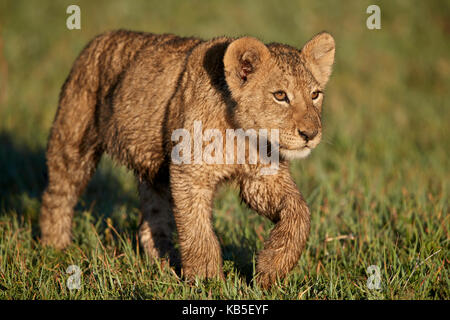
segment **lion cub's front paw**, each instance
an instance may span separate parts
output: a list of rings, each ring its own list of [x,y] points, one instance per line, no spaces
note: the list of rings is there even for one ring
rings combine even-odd
[[[182,270],[184,277],[188,283],[194,283],[196,278],[206,279],[215,279],[213,278],[224,280],[225,278],[221,267],[214,264],[208,263],[210,264],[198,265],[184,266]]]
[[[43,246],[47,246],[52,247],[59,250],[62,250],[68,247],[72,242],[72,240],[70,234],[64,235],[66,234],[58,235],[49,235],[43,234],[40,241]]]
[[[277,254],[276,250],[267,249],[260,252],[259,256],[256,270],[257,272],[255,278],[256,283],[264,289],[268,289],[276,282],[278,278],[282,278],[286,274],[288,270],[283,270],[283,264],[280,264],[280,258]]]
[[[255,280],[256,282],[261,288],[266,290],[271,288],[274,283],[276,282],[277,278],[277,277],[276,273],[266,272],[260,272],[255,276]]]

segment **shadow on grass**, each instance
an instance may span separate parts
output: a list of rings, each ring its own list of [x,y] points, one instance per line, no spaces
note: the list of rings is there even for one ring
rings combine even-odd
[[[232,264],[241,277],[244,277],[247,285],[250,285],[253,278],[253,260],[256,248],[252,247],[247,244],[230,244],[222,246],[224,264],[228,263],[227,262]],[[226,270],[229,272],[231,270]]]
[[[42,194],[48,182],[47,168],[44,148],[33,149],[15,141],[9,133],[0,132],[0,216],[6,216],[13,212],[31,221],[33,225],[33,236],[36,237],[38,233],[37,225]],[[121,206],[138,207],[137,195],[123,189],[122,184],[112,170],[106,169],[99,167],[74,210],[91,210],[94,218],[98,219],[112,216],[116,208]],[[128,230],[135,233],[135,230]]]

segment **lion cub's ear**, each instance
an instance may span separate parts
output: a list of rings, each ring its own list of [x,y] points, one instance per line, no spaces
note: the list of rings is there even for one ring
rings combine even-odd
[[[331,76],[332,66],[334,62],[335,48],[335,42],[332,36],[329,33],[323,32],[318,34],[305,44],[300,53],[304,56],[307,66],[313,75],[323,88],[328,81],[330,74]]]
[[[245,83],[250,80],[253,75],[258,72],[270,56],[270,53],[267,47],[260,41],[251,37],[242,37],[230,43],[225,53],[223,61],[224,65],[226,80],[230,88],[233,89],[241,86]]]

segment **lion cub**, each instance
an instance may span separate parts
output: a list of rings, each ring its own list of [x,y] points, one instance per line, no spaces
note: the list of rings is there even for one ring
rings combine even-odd
[[[141,244],[149,255],[156,258],[174,254],[171,238],[175,226],[178,233],[183,274],[188,280],[196,277],[223,277],[221,251],[211,223],[213,197],[218,184],[224,181],[235,181],[240,187],[240,195],[247,205],[276,224],[259,255],[257,263],[257,280],[264,287],[269,287],[278,278],[285,276],[297,263],[308,236],[310,227],[310,212],[289,173],[288,160],[307,156],[321,139],[321,109],[324,88],[330,76],[334,59],[335,43],[330,33],[319,33],[300,50],[278,43],[264,44],[253,37],[231,38],[222,37],[207,41],[199,39],[119,30],[103,34],[93,39],[80,54],[62,88],[57,113],[51,130],[47,151],[49,183],[43,195],[40,222],[43,243],[62,249],[70,244],[73,207],[94,172],[102,154],[106,153],[135,172],[139,182],[142,218],[139,234]],[[255,163],[208,163],[204,161],[176,162],[173,158],[174,146],[173,132],[183,128],[195,139],[194,124],[201,121],[201,130],[214,129],[225,136],[228,129],[256,130],[276,129],[279,134],[276,143],[267,138],[271,150],[280,152],[279,166],[273,174],[262,174],[261,168],[269,165],[260,161]],[[231,143],[236,148],[236,140]]]

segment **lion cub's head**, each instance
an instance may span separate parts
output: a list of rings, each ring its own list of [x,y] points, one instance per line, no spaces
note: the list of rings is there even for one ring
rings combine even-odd
[[[300,51],[290,46],[279,44],[273,44],[265,45],[255,38],[245,37],[237,39],[230,43],[224,55],[225,78],[232,96],[236,103],[236,107],[234,111],[234,119],[238,125],[244,129],[279,129],[279,143],[281,156],[287,159],[303,158],[307,156],[320,141],[322,133],[321,116],[321,111],[323,99],[323,91],[331,73],[334,60],[335,44],[333,37],[327,33],[320,33],[310,40]]]

